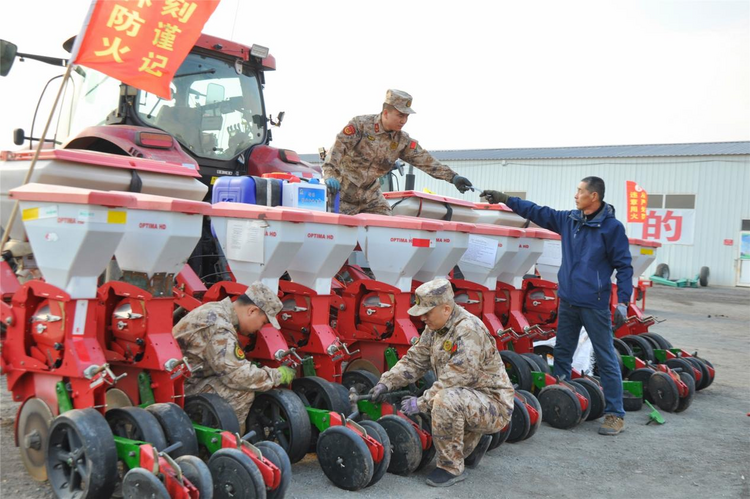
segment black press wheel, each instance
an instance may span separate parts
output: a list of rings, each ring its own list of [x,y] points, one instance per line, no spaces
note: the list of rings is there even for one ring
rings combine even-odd
[[[629,375],[628,378],[629,381],[636,381],[641,383],[642,388],[643,398],[647,401],[653,403],[654,401],[649,390],[649,381],[651,377],[655,371],[650,368],[641,368],[633,370]]]
[[[511,430],[512,426],[512,421],[509,421],[507,425],[503,429],[498,432],[491,435],[491,440],[489,448],[488,446],[488,451],[494,450],[501,445],[506,442]]]
[[[679,402],[679,394],[677,386],[669,374],[660,371],[652,374],[648,382],[648,390],[651,396],[658,407],[668,412],[673,412],[678,408]]]
[[[711,368],[714,372],[713,376],[709,371],[709,380],[706,386],[706,387],[710,386],[713,382],[715,378],[715,369],[712,363],[706,359],[695,356],[697,357],[694,357],[704,363],[707,367],[707,368]]]
[[[292,382],[292,390],[302,401],[305,406],[339,413],[349,414],[349,406],[343,404],[339,393],[332,383],[320,377],[313,376],[297,378]]]
[[[684,358],[674,358],[672,359],[667,359],[665,364],[671,369],[688,374],[690,376],[695,380],[695,373],[693,370],[693,364]]]
[[[506,439],[507,442],[514,443],[524,440],[527,436],[531,429],[531,423],[529,414],[525,404],[525,399],[517,394],[514,397],[514,408],[511,417],[511,428],[509,434]]]
[[[184,409],[191,421],[204,426],[216,429],[226,430],[232,433],[240,433],[240,427],[239,422],[235,413],[231,406],[220,395],[213,393],[205,393],[201,394],[186,396]]]
[[[710,383],[710,374],[707,367],[705,363],[699,359],[695,357],[682,357],[689,362],[697,369],[701,372],[701,379],[699,384],[696,380],[696,391],[702,390],[707,387]]]
[[[198,490],[200,499],[211,499],[213,496],[213,479],[210,471],[206,463],[202,461],[199,457],[192,455],[184,455],[175,459],[184,477]]]
[[[140,499],[144,498],[157,499],[169,499],[170,496],[165,485],[159,479],[159,478],[149,471],[143,468],[133,468],[126,473],[122,483],[122,493],[124,499]]]
[[[57,498],[95,499],[111,496],[117,481],[117,453],[112,433],[105,419],[95,409],[69,410],[56,418],[51,425],[45,451],[46,468],[50,484]]]
[[[330,384],[337,392],[341,401],[340,403],[347,407],[346,415],[351,413],[351,404],[349,400],[349,390],[343,385],[339,383],[334,382]]]
[[[292,474],[291,463],[284,449],[275,442],[267,441],[262,441],[254,445],[262,452],[263,456],[274,464],[281,471],[281,478],[279,486],[275,489],[267,489],[267,495],[268,499],[282,499],[285,495],[291,483]]]
[[[587,420],[591,410],[591,401],[590,396],[587,390],[582,386],[576,383],[571,380],[569,383],[572,388],[580,395],[584,397],[587,401],[587,405],[586,409],[582,409],[581,420],[580,418],[579,423],[583,421]]]
[[[238,498],[245,499],[263,499],[267,497],[265,485],[260,471],[252,459],[238,449],[232,448],[223,448],[214,453],[209,460],[208,466],[212,476],[214,485],[214,499],[234,499]]]
[[[112,409],[106,412],[105,418],[114,436],[145,442],[150,444],[160,451],[167,447],[166,439],[163,431],[156,417],[146,410],[138,407],[125,407]]]
[[[393,450],[388,472],[400,475],[407,475],[415,471],[421,462],[423,453],[422,448],[421,441],[417,432],[410,422],[396,415],[387,415],[380,418],[378,422],[385,430],[388,435]]]
[[[47,439],[50,427],[54,419],[54,415],[48,405],[41,399],[33,397],[24,402],[17,418],[16,434],[22,460],[28,472],[35,481],[47,481],[47,473],[45,465],[44,443]]]
[[[620,338],[633,350],[633,355],[646,362],[654,362],[656,361],[652,347],[648,340],[642,338],[638,335],[631,335]]]
[[[540,355],[535,353],[524,353],[520,355],[530,360],[536,368],[532,369],[533,371],[542,372],[548,374],[552,374],[549,364],[548,365],[547,360]]]
[[[179,406],[173,403],[158,403],[147,406],[146,410],[156,418],[162,428],[168,447],[180,441],[181,446],[170,453],[171,457],[176,458],[187,455],[194,456],[198,455],[199,449],[195,430],[189,417]]]
[[[641,411],[643,404],[643,399],[634,395],[625,389],[623,392],[623,409],[628,412]]]
[[[659,349],[667,350],[673,348],[672,342],[670,342],[660,334],[656,333],[648,332],[650,333],[646,333],[639,335],[642,336],[647,337],[655,341]]]
[[[687,395],[684,397],[680,397],[678,405],[675,411],[677,413],[685,411],[691,404],[693,400],[695,392],[695,379],[681,371],[679,374],[681,381],[687,385],[688,391]]]
[[[531,369],[526,361],[520,355],[515,352],[507,350],[502,350],[500,354],[505,366],[508,375],[512,383],[520,389],[530,391],[532,388],[532,380]]]
[[[541,425],[543,417],[542,409],[540,404],[537,398],[530,392],[522,390],[517,390],[516,393],[522,396],[525,400],[527,404],[537,411],[538,417],[535,423],[531,423],[531,417],[530,420],[530,430],[524,438],[526,440],[532,437],[538,430]]]
[[[654,350],[659,349],[661,349],[661,347],[657,340],[647,333],[643,333],[638,335],[641,338],[646,339]]]
[[[301,460],[307,452],[311,441],[311,425],[306,409],[300,398],[292,390],[274,389],[266,392],[257,393],[246,420],[246,432],[255,431],[256,435],[252,441],[269,440],[277,443],[284,449],[292,463]]]
[[[576,383],[585,389],[589,393],[590,411],[586,419],[588,421],[596,420],[604,415],[606,403],[603,391],[599,383],[589,378],[579,378],[571,381]]]
[[[374,470],[374,464],[370,452],[360,435],[351,429],[343,426],[331,426],[319,435],[317,446],[317,452],[318,460],[324,473],[336,486],[345,490],[355,491],[366,487],[373,478]]]
[[[619,338],[613,338],[613,343],[616,351],[619,355],[623,355],[634,356],[633,351],[628,344]]]
[[[542,358],[546,363],[549,368],[554,362],[554,348],[548,345],[538,345],[533,348],[534,353],[542,357]]]
[[[669,280],[670,276],[670,271],[669,267],[666,263],[662,263],[657,265],[656,270],[654,275],[655,275],[664,279]]]
[[[418,471],[426,467],[431,464],[436,454],[436,450],[434,443],[427,449],[422,448],[422,458],[415,471]],[[431,422],[431,418],[428,414],[421,413],[410,416],[410,419],[419,425],[420,429],[431,434],[432,430]]]
[[[384,450],[383,459],[378,463],[374,463],[374,468],[373,477],[367,485],[367,487],[371,486],[380,481],[387,471],[390,464],[392,452],[389,438],[387,433],[383,427],[375,421],[366,420],[359,423],[367,432],[367,434],[376,440],[383,446]]]
[[[348,389],[354,387],[358,394],[366,394],[378,383],[379,377],[369,371],[363,370],[349,370],[351,371],[344,372],[342,376],[342,384]]]
[[[416,383],[412,383],[408,385],[409,391],[415,396],[419,397],[434,384],[437,380],[436,376],[432,370],[428,370]]]
[[[538,397],[543,413],[543,420],[555,428],[562,429],[568,429],[576,426],[581,419],[582,410],[578,399],[571,389],[560,385],[550,385],[542,389]]]

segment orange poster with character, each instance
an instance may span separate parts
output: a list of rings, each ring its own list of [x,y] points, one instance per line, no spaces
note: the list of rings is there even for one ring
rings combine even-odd
[[[645,190],[633,181],[626,181],[627,216],[627,222],[632,223],[639,223],[645,221],[648,201],[648,196]]]
[[[170,84],[177,70],[197,40],[205,24],[218,5],[219,0],[94,0],[83,28],[76,41],[71,59],[72,63],[97,70],[132,86],[170,100]]]

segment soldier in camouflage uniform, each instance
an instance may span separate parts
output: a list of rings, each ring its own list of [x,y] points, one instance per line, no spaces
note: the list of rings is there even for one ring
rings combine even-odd
[[[269,390],[281,384],[291,383],[295,371],[283,365],[279,368],[257,367],[246,358],[238,339],[238,333],[247,336],[256,332],[269,322],[275,327],[280,328],[275,315],[282,309],[282,303],[273,291],[259,281],[248,287],[245,295],[240,295],[234,303],[229,297],[219,302],[206,303],[187,314],[173,329],[173,335],[190,364],[195,367],[192,377],[186,379],[185,394],[215,393],[221,396],[231,405],[243,427],[256,392]]]
[[[427,484],[435,486],[449,486],[465,478],[464,466],[474,467],[478,464],[490,444],[490,434],[498,432],[509,423],[513,410],[514,390],[506,372],[494,340],[481,320],[455,304],[450,282],[445,279],[436,279],[418,287],[415,293],[415,305],[408,310],[409,314],[421,317],[426,326],[418,343],[410,348],[407,354],[389,371],[383,374],[378,384],[371,391],[375,400],[381,400],[385,392],[413,383],[432,368],[438,380],[420,397],[410,397],[402,400],[402,411],[408,414],[423,413],[431,415],[433,443],[437,452],[437,468],[427,477]]]
[[[337,136],[334,144],[328,153],[322,168],[324,178],[330,190],[335,193],[340,190],[340,212],[346,214],[371,213],[391,215],[390,207],[380,191],[379,177],[391,171],[397,159],[402,159],[432,176],[453,183],[462,194],[472,185],[469,180],[456,174],[452,169],[436,160],[413,139],[400,129],[406,124],[409,115],[415,113],[411,107],[412,97],[406,92],[392,89],[387,91],[382,113],[375,115],[366,115],[354,117]]]

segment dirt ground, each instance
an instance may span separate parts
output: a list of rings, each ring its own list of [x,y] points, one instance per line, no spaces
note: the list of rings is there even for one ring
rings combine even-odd
[[[516,444],[504,444],[486,456],[479,467],[470,471],[468,480],[447,489],[434,489],[423,484],[429,469],[408,477],[387,474],[379,483],[363,491],[351,493],[336,488],[324,476],[313,454],[293,466],[293,479],[287,497],[331,498],[348,496],[421,498],[430,497],[513,497],[595,498],[672,497],[750,498],[750,311],[750,289],[713,287],[693,289],[655,287],[647,292],[647,312],[667,321],[652,327],[651,331],[660,333],[677,346],[709,359],[717,369],[716,383],[697,393],[691,408],[680,414],[662,413],[667,423],[663,425],[647,424],[649,411],[630,412],[626,418],[626,430],[616,438],[597,435],[599,422],[586,422],[572,430],[557,430],[544,423],[533,438]],[[47,484],[34,482],[27,475],[13,441],[13,423],[17,407],[11,400],[3,379],[0,406],[0,497],[19,499],[54,497]]]

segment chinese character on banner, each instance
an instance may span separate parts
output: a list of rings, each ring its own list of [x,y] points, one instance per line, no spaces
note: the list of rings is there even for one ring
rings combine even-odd
[[[644,222],[646,219],[646,212],[648,200],[648,196],[645,190],[633,181],[626,181],[627,217],[627,222],[633,223]]]
[[[672,244],[692,245],[694,237],[695,210],[691,209],[649,209],[643,222],[629,223],[629,231],[630,237],[635,237],[650,241],[657,241],[665,245]]]
[[[219,0],[93,0],[87,19],[77,38],[70,62],[97,70],[126,84],[154,94],[165,99],[171,99],[170,84],[177,70],[199,37],[203,27],[218,5]]]

